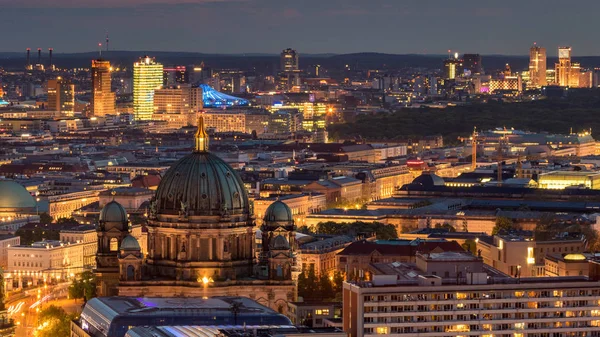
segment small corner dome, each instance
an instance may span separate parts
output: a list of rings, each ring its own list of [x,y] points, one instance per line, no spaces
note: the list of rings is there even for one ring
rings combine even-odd
[[[10,180],[0,180],[0,210],[8,211],[33,210],[36,206],[36,201],[26,189],[26,188],[14,181]]]
[[[444,179],[433,173],[425,172],[413,180],[412,184],[417,184],[426,187],[440,186],[444,186],[446,184],[445,183]]]
[[[266,222],[289,222],[293,221],[292,212],[288,205],[281,201],[277,200],[268,207],[265,213],[264,220]]]
[[[122,205],[117,202],[113,200],[105,205],[101,210],[99,220],[103,222],[113,222],[124,223],[128,221],[127,214],[125,210]]]
[[[139,251],[142,249],[141,248],[138,242],[133,236],[129,235],[127,235],[122,239],[120,250],[129,251]]]
[[[282,249],[281,250],[289,249],[290,247],[288,242],[282,235],[278,235],[274,240],[273,243],[272,248],[276,250]]]

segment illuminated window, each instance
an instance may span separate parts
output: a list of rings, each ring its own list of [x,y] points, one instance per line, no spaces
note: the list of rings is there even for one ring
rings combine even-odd
[[[316,315],[329,315],[329,309],[316,309],[315,312]]]
[[[379,334],[388,334],[388,327],[377,327],[376,329],[376,333]]]

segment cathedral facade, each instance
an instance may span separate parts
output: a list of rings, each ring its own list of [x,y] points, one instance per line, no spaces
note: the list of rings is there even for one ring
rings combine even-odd
[[[291,276],[294,261],[295,229],[290,208],[282,202],[273,203],[265,215],[265,222],[261,228],[263,245],[257,261],[254,250],[255,227],[251,205],[245,188],[237,172],[222,160],[208,151],[208,139],[201,116],[198,122],[194,151],[177,162],[165,173],[151,202],[147,227],[148,231],[148,256],[142,256],[137,241],[128,234],[129,226],[116,215],[103,209],[98,227],[99,247],[97,275],[99,296],[133,296],[172,297],[247,296],[280,312],[287,311],[287,302],[296,299],[296,288]],[[106,220],[108,215],[112,216],[113,223]]]

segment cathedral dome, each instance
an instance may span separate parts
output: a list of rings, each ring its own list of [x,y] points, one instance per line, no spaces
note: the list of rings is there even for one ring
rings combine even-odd
[[[16,182],[11,180],[0,180],[0,212],[33,211],[36,206],[36,202],[29,192],[23,186]]]
[[[244,184],[235,170],[220,158],[208,152],[208,137],[204,130],[202,117],[200,118],[196,140],[196,146],[194,152],[186,156],[171,166],[160,181],[154,200],[157,214],[179,214],[183,212],[190,216],[249,214],[249,203],[247,194]]]
[[[102,222],[107,222],[124,223],[128,221],[127,214],[125,210],[122,205],[117,202],[113,200],[105,205],[101,210],[99,220]]]
[[[285,250],[290,248],[288,241],[282,235],[278,235],[273,241],[273,247],[271,247],[275,250]]]
[[[141,248],[138,241],[132,236],[130,235],[126,235],[123,239],[121,243],[120,250],[129,251],[139,251],[142,249]]]
[[[292,212],[288,205],[281,201],[277,200],[268,207],[265,213],[264,222],[292,222],[293,220]]]

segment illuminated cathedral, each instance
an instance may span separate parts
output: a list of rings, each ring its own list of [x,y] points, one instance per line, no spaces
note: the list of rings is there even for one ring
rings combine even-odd
[[[98,228],[97,285],[98,296],[147,296],[170,297],[247,296],[282,313],[287,310],[287,302],[296,299],[296,289],[291,277],[294,263],[295,228],[290,208],[281,201],[274,202],[266,212],[262,228],[262,249],[255,255],[255,227],[252,206],[243,183],[236,171],[221,159],[209,151],[209,139],[200,116],[196,133],[194,151],[177,162],[165,173],[150,204],[148,226],[148,251],[146,256],[142,256],[139,242],[129,234],[129,225],[125,211],[117,202],[111,202],[101,211]]]

